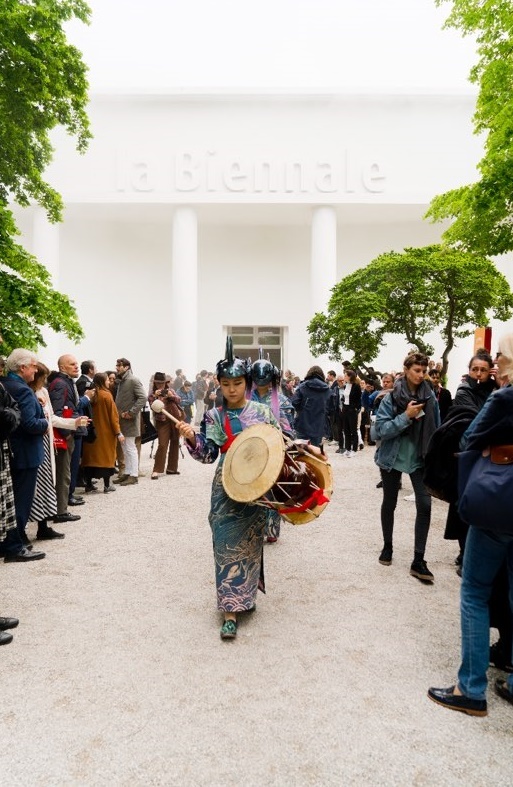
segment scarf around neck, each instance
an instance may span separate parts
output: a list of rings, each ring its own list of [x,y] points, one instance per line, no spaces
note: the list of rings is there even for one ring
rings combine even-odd
[[[407,384],[406,377],[401,377],[394,385],[392,396],[397,408],[398,414],[404,412],[411,401],[416,398],[423,399],[427,399],[424,409],[425,416],[418,419],[413,419],[409,428],[409,432],[413,441],[419,446],[420,453],[423,459],[427,452],[428,445],[431,437],[436,428],[434,408],[437,404],[432,395],[432,388],[424,379],[414,394],[410,391]]]

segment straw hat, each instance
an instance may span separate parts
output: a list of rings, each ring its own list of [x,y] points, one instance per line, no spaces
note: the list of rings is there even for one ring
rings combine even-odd
[[[230,498],[238,502],[253,502],[257,500],[272,487],[278,478],[284,462],[285,446],[281,431],[268,424],[260,423],[249,427],[238,435],[226,453],[222,471],[222,480],[225,491]]]

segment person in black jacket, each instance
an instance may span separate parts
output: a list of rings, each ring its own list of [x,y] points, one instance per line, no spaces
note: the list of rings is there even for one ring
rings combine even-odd
[[[481,410],[491,393],[497,389],[497,383],[491,375],[494,364],[493,359],[487,351],[483,349],[474,354],[469,363],[469,372],[458,387],[454,400],[454,407],[464,407],[475,412],[475,416]],[[455,503],[450,503],[448,511],[444,538],[448,540],[458,540],[460,551],[455,561],[457,568],[457,572],[461,577],[461,569],[468,530],[468,525],[460,519]]]
[[[486,690],[487,686],[487,671],[489,664],[489,604],[494,581],[506,560],[510,587],[513,588],[513,520],[508,505],[502,515],[494,519],[488,516],[485,522],[468,511],[469,529],[464,557],[461,602],[462,657],[456,684],[447,688],[429,688],[428,697],[446,708],[477,716],[487,716]],[[498,446],[509,449],[513,444],[513,333],[501,338],[496,358],[500,377],[506,376],[509,383],[490,397],[463,436],[460,448],[481,451]],[[507,680],[499,677],[495,682],[495,689],[498,695],[513,705],[513,674],[509,674]],[[513,599],[510,592],[510,606],[513,613]]]
[[[295,391],[291,401],[292,405],[296,411],[296,417],[294,423],[297,438],[309,440],[313,446],[321,446],[324,435],[325,423],[331,390],[329,385],[325,381],[324,371],[318,366],[312,366],[307,373],[303,382],[301,382]]]
[[[21,415],[18,405],[0,382],[0,487],[2,491],[0,498],[0,542],[4,540],[8,531],[16,529],[16,519],[14,497],[10,467],[10,451],[8,443],[8,436],[19,426]],[[12,642],[13,636],[6,630],[17,627],[19,621],[15,618],[0,617],[0,646]]]
[[[358,417],[361,407],[361,401],[362,391],[354,370],[347,369],[344,376],[345,382],[342,394],[342,420],[344,433],[345,455],[348,458],[353,457],[357,451],[358,447]]]
[[[478,351],[470,360],[468,374],[464,376],[462,381],[458,387],[454,399],[454,405],[474,406],[477,412],[481,409],[489,396],[498,386],[492,374],[493,365],[493,360],[489,353],[484,349]]]
[[[26,562],[45,558],[45,552],[27,549],[28,539],[25,532],[35,492],[38,469],[44,457],[43,435],[48,431],[48,422],[45,418],[43,410],[35,394],[28,385],[33,381],[37,368],[37,359],[31,351],[17,347],[7,358],[7,375],[3,380],[3,386],[16,402],[21,414],[21,421],[9,438],[12,455],[10,459],[10,468],[13,488],[17,527],[8,531],[4,540],[0,545],[0,552],[4,557],[4,562]]]
[[[438,404],[440,413],[440,420],[443,422],[452,404],[452,397],[450,391],[441,385],[441,376],[439,370],[435,369],[429,370],[429,375]]]

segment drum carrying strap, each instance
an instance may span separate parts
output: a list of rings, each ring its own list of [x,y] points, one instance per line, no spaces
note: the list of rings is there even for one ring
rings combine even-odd
[[[224,425],[224,429],[227,436],[226,442],[220,447],[220,451],[222,454],[226,453],[236,438],[236,435],[233,434],[231,427],[230,420],[227,414],[225,414]]]
[[[320,489],[316,489],[306,501],[299,505],[287,508],[279,508],[278,510],[279,514],[299,513],[304,512],[313,507],[322,505],[331,501],[324,494],[324,490]]]

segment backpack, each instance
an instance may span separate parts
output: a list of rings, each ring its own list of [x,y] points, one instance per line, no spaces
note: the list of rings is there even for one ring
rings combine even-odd
[[[477,415],[477,410],[471,407],[458,405],[451,407],[442,425],[431,436],[425,458],[424,479],[424,484],[429,494],[436,498],[449,503],[456,503],[458,499],[458,462],[457,458],[460,440],[467,428]]]

